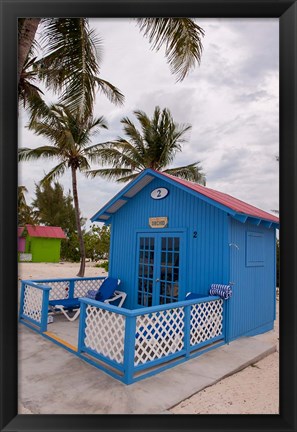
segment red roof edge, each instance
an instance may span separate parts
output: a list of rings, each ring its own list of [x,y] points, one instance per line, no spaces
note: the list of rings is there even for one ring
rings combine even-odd
[[[266,220],[275,223],[279,224],[279,218],[273,215],[254,206],[244,202],[232,196],[219,191],[214,190],[196,183],[181,179],[171,175],[163,172],[155,171],[157,173],[169,178],[174,181],[200,194],[205,196],[218,203],[238,213],[255,218]]]
[[[66,236],[64,232],[61,227],[45,226],[40,226],[26,225],[26,228],[28,232],[28,235],[32,237],[55,238],[60,239],[66,239]]]

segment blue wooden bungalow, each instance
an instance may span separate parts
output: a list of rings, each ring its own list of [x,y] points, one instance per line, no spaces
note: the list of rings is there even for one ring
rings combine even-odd
[[[35,289],[43,292],[39,299],[40,311],[38,328],[46,337],[47,331],[47,300],[58,296],[79,297],[81,310],[78,348],[72,352],[113,376],[128,384],[162,370],[243,336],[251,336],[271,330],[275,319],[276,301],[276,232],[279,222],[278,218],[228,195],[151,169],[146,169],[124,188],[92,217],[92,222],[103,222],[111,225],[111,237],[109,275],[121,280],[120,289],[128,294],[122,308],[84,298],[86,289],[98,287],[101,278],[79,278],[68,280],[35,281]],[[227,300],[209,293],[212,284],[221,284],[232,289],[232,296]],[[23,281],[23,295],[33,295],[31,281]],[[21,304],[21,320],[28,325],[28,309],[23,313],[24,300]],[[31,325],[37,322],[34,315]]]

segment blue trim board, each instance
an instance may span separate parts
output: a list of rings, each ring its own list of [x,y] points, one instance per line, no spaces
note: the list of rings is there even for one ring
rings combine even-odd
[[[124,348],[124,379],[126,384],[130,384],[133,380],[134,363],[135,349],[135,344],[136,322],[136,317],[126,317],[125,325]]]
[[[276,230],[275,233],[275,237],[274,235],[275,240],[274,257],[274,270],[275,268],[274,275],[274,287],[275,285],[274,294],[274,320],[276,320],[276,301],[277,301],[276,297],[277,273],[277,253]]]
[[[104,362],[108,365],[112,367],[120,372],[124,372],[124,368],[123,364],[120,364],[114,361],[103,355],[98,353],[92,349],[84,346],[84,348],[82,352],[80,352],[80,354],[85,353],[99,360],[99,361]]]
[[[192,305],[205,302],[220,300],[220,296],[208,296],[199,298],[187,300],[171,303],[149,307],[140,308],[131,310],[123,308],[119,308],[116,306],[111,305],[106,303],[98,302],[94,300],[83,297],[78,299],[82,303],[88,304],[92,306],[98,307],[98,303],[100,303],[100,308],[106,310],[119,314],[127,316],[137,316],[166,310],[173,309],[189,305]]]
[[[71,280],[69,280],[69,298],[73,298],[74,296],[75,283],[73,279]]]
[[[186,357],[182,357],[171,361],[171,363],[167,364],[148,372],[140,375],[133,378],[133,383],[134,383],[143,379],[145,379],[155,375],[166,370],[171,369],[171,368],[176,366],[179,364],[186,362],[188,360]]]
[[[134,180],[127,185],[117,194],[104,206],[94,215],[90,218],[91,222],[95,222],[98,217],[99,216],[105,213],[108,208],[112,205],[126,193],[140,180],[145,176],[149,174],[154,172],[150,170],[145,170],[137,176]]]
[[[39,285],[38,282],[49,282],[51,281],[47,279],[47,280],[28,280],[22,280],[22,288],[24,285],[28,285],[34,287],[32,288],[37,288],[46,291],[46,290],[48,291],[52,288],[47,286],[41,285]]]
[[[80,302],[80,313],[79,322],[78,341],[78,352],[82,352],[84,349],[84,343],[85,331],[85,327],[86,307],[86,303],[82,302]]]
[[[182,356],[186,357],[186,350],[184,349],[177,351],[177,352],[158,359],[147,362],[145,364],[137,365],[139,366],[134,366],[134,373],[138,372],[139,371],[151,368],[164,363],[170,362],[170,361]]]
[[[42,334],[39,323],[38,324],[33,320],[32,320],[29,318],[21,316],[19,322],[24,325],[40,334]],[[35,325],[32,325],[33,324]]]
[[[21,283],[21,294],[20,298],[19,315],[19,321],[21,318],[21,316],[23,312],[24,300],[24,292],[25,286],[24,288],[25,283],[23,280]]]
[[[43,332],[47,330],[48,308],[49,310],[49,290],[44,290],[43,295],[42,303],[41,318],[41,331]]]
[[[224,340],[224,334],[220,335],[219,335],[213,338],[195,345],[191,346],[190,349],[191,352],[204,347],[213,343],[220,340]]]
[[[94,277],[84,277],[64,278],[42,279],[34,280],[22,280],[24,283],[44,290],[48,290],[52,287],[48,287],[43,285],[38,285],[38,283],[62,282],[80,281],[82,280],[86,281],[91,280],[102,280],[106,277],[102,276]]]
[[[212,346],[208,347],[204,349],[199,350],[199,347],[197,352],[195,352],[191,353],[190,358],[190,359],[195,358],[207,352],[217,348],[226,344],[225,341],[221,341],[223,342],[219,342]]]
[[[190,346],[191,348],[190,342],[191,334],[190,336],[191,322],[191,307],[192,306],[188,305],[184,307],[184,315],[185,313],[184,322],[184,345],[186,358],[188,358],[190,353]]]
[[[125,383],[124,378],[124,376],[116,374],[116,373],[93,360],[81,354],[75,352],[75,353],[79,358],[93,366],[109,375],[113,378],[119,380],[124,383]]]

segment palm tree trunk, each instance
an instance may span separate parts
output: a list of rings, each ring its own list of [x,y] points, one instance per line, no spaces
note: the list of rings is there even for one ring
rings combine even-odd
[[[82,277],[84,276],[85,270],[85,260],[86,258],[85,249],[82,232],[80,221],[80,216],[79,205],[77,187],[76,168],[72,166],[71,168],[72,176],[72,184],[75,212],[77,229],[79,244],[80,253],[81,259],[79,272],[78,272],[77,276]]]
[[[18,28],[18,82],[20,79],[21,73],[26,59],[33,42],[38,26],[40,22],[40,18],[26,18],[24,19],[19,19]]]

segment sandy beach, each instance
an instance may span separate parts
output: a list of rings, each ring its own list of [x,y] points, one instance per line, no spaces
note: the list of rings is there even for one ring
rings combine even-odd
[[[277,351],[269,356],[239,372],[218,382],[214,385],[203,390],[178,404],[170,409],[171,414],[279,414],[279,334],[278,301],[277,303],[277,318],[275,322],[274,330],[268,333],[267,336],[271,342],[275,343],[277,347]],[[79,264],[75,263],[21,263],[19,266],[19,279],[33,279],[75,277],[79,268]],[[108,274],[101,268],[95,267],[95,263],[87,263],[85,276],[104,276]],[[20,414],[35,414],[30,411],[21,407]]]

